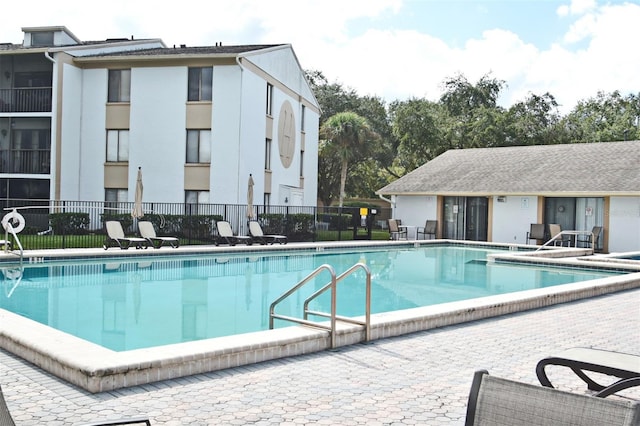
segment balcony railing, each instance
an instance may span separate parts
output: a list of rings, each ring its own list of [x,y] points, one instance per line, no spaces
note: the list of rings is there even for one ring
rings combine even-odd
[[[50,112],[52,104],[52,87],[40,87],[38,88],[24,88],[0,89],[0,113],[27,112]]]
[[[45,150],[0,150],[0,173],[42,174],[50,174],[50,149]]]

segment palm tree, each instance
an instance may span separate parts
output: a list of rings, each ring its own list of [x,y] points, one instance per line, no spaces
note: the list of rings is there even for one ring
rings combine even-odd
[[[371,129],[365,118],[351,111],[347,111],[338,113],[328,118],[322,125],[320,131],[324,145],[322,151],[328,155],[335,155],[340,162],[340,181],[339,206],[342,207],[345,195],[345,189],[348,166],[350,161],[358,160],[365,152],[367,148],[367,143],[378,137]]]

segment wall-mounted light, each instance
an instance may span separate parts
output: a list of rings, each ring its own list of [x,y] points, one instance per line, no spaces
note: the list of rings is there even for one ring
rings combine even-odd
[[[2,129],[1,128],[0,133],[3,137],[7,137],[6,136],[8,132],[7,129]]]
[[[289,198],[285,197],[284,202],[286,205],[288,203],[288,199]]]
[[[6,79],[10,79],[11,75],[12,74],[8,71],[6,71],[5,70],[4,75],[6,78]]]

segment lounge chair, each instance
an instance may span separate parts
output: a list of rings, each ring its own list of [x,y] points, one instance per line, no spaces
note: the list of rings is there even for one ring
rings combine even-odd
[[[526,242],[528,245],[531,240],[534,240],[537,245],[537,241],[543,241],[544,243],[545,237],[545,224],[530,224],[530,229],[526,235]]]
[[[283,235],[269,234],[264,234],[261,226],[259,222],[255,221],[249,221],[249,231],[253,239],[259,242],[264,245],[268,243],[273,245],[276,241],[280,244],[286,244],[288,241],[287,237]]]
[[[133,237],[125,237],[125,235],[121,224],[117,221],[108,221],[105,223],[107,235],[103,247],[106,251],[110,247],[119,247],[122,249],[127,249],[132,245],[139,249],[144,248],[148,248],[148,242],[145,238]]]
[[[587,384],[588,389],[597,392],[594,396],[605,397],[625,389],[636,386],[640,386],[640,356],[636,355],[590,348],[570,348],[555,356],[550,356],[539,361],[536,367],[536,373],[541,384],[548,387],[553,387],[545,371],[546,367],[553,365],[569,367],[575,374]],[[586,371],[609,375],[618,378],[613,384],[605,385],[595,382],[593,378],[587,376]]]
[[[388,226],[390,234],[390,239],[395,240],[403,239],[407,239],[407,228],[400,228],[400,220],[396,219],[388,219]]]
[[[145,238],[151,246],[157,249],[166,243],[175,248],[179,248],[179,240],[177,237],[165,236],[157,236],[155,230],[154,226],[151,222],[147,221],[138,221],[138,227],[141,237]]]
[[[640,403],[636,401],[597,398],[589,395],[566,392],[555,389],[504,379],[489,375],[486,369],[475,373],[469,396],[465,426],[511,426],[520,425],[543,426],[570,425],[593,426],[625,426],[638,425],[640,421]]]
[[[229,222],[225,221],[218,221],[216,225],[218,232],[218,236],[215,240],[215,246],[219,245],[221,242],[225,242],[230,245],[233,246],[239,242],[243,242],[248,245],[250,245],[254,242],[250,236],[245,236],[235,235],[233,231]]]
[[[437,221],[435,220],[427,220],[424,227],[418,227],[417,230],[417,236],[423,235],[425,240],[426,239],[428,238],[425,237],[430,236],[434,239],[436,238],[437,226]]]
[[[145,417],[132,417],[130,418],[115,420],[99,421],[86,424],[83,426],[97,426],[120,425],[133,425],[137,424],[150,426],[151,424],[149,419]],[[0,425],[5,426],[15,426],[15,423],[8,409],[8,407],[4,398],[1,387],[0,388]]]

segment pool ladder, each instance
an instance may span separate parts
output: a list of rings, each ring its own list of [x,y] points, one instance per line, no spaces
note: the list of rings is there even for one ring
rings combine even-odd
[[[367,265],[363,263],[356,263],[337,277],[333,267],[327,264],[323,264],[317,268],[297,284],[274,301],[270,306],[269,328],[274,329],[274,320],[277,319],[294,322],[312,327],[324,329],[330,331],[331,344],[331,348],[336,348],[336,325],[337,321],[341,321],[364,326],[365,332],[365,341],[370,341],[371,281],[371,273]],[[365,306],[365,320],[361,321],[348,317],[340,316],[336,314],[337,299],[337,284],[345,278],[359,269],[363,269],[366,275]],[[325,270],[329,272],[331,277],[330,282],[325,285],[311,295],[304,301],[303,308],[303,319],[282,315],[275,313],[275,309],[278,304]],[[309,310],[309,303],[329,289],[331,292],[331,313]],[[309,320],[310,315],[329,318],[329,325]]]

